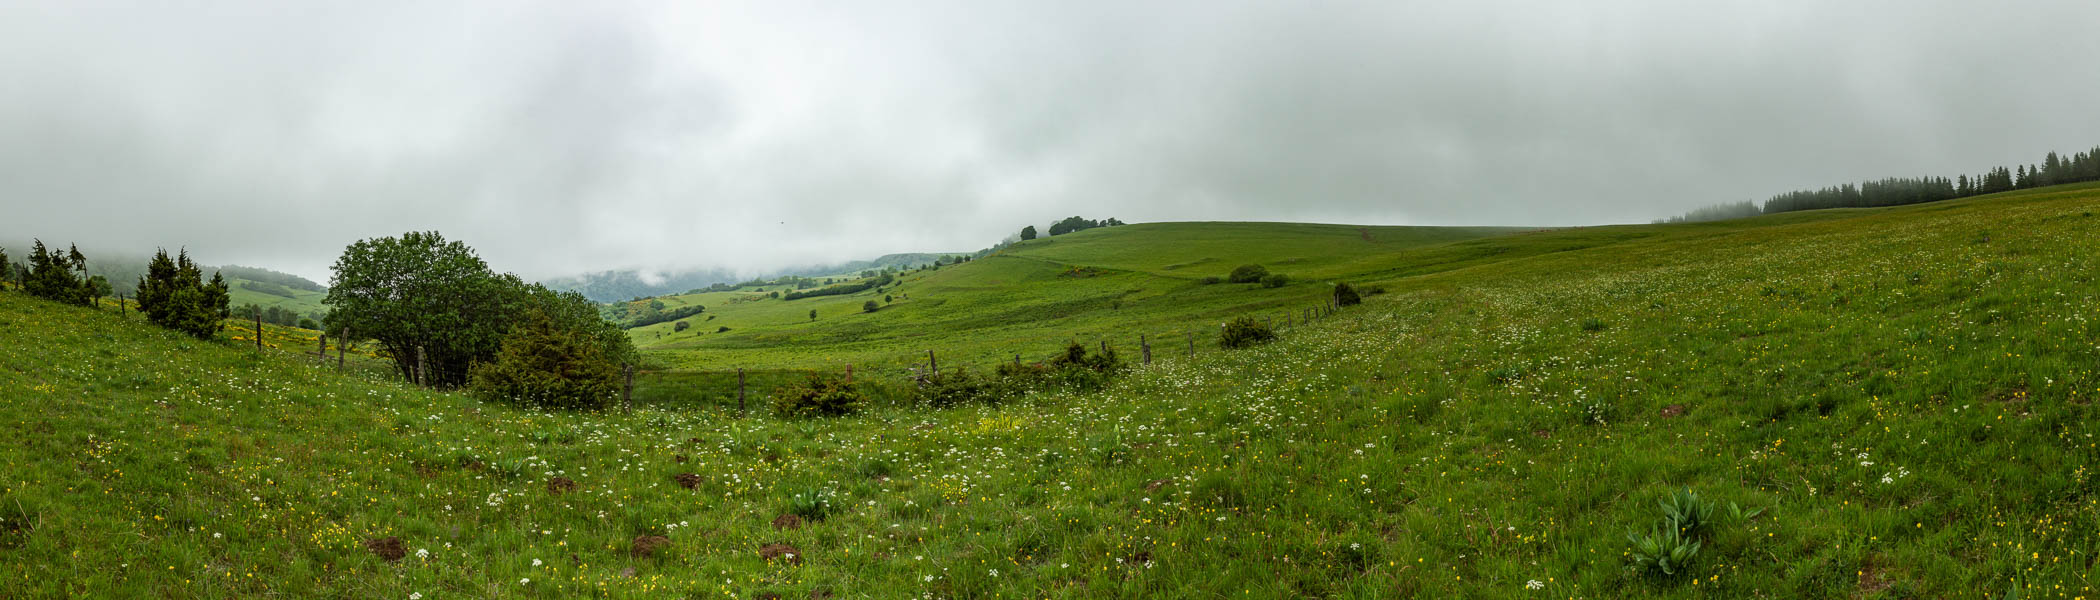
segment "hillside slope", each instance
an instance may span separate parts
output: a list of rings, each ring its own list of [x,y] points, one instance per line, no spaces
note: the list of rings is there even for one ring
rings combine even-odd
[[[892,373],[922,365],[929,349],[956,365],[984,367],[1020,356],[1029,361],[1056,353],[1068,342],[1107,340],[1127,354],[1135,351],[1140,333],[1163,346],[1185,344],[1190,335],[1209,335],[1221,320],[1256,311],[1297,311],[1321,304],[1331,280],[1374,272],[1409,251],[1518,231],[1496,228],[1378,227],[1277,223],[1159,223],[1097,228],[1024,242],[964,264],[904,273],[898,286],[846,295],[781,301],[756,291],[719,292],[666,297],[667,306],[701,304],[709,309],[681,333],[668,323],[629,330],[654,367],[676,370],[839,368],[846,364]],[[1205,277],[1224,277],[1236,266],[1257,262],[1300,281],[1275,290],[1246,284],[1204,284]],[[864,303],[876,300],[878,311],[865,312]]]
[[[2094,597],[2100,539],[2100,408],[2099,187],[2077,185],[1923,206],[1682,226],[1569,232],[1625,241],[1429,271],[1338,315],[1285,329],[1282,342],[1238,353],[1210,350],[1137,368],[1100,394],[1043,393],[1003,406],[938,410],[886,405],[858,418],[789,422],[707,406],[641,406],[632,414],[539,414],[330,373],[285,357],[179,338],[112,315],[0,294],[0,465],[0,597],[759,597],[1214,597],[1747,598]],[[1684,575],[1645,577],[1627,571],[1627,530],[1647,531],[1668,491],[1689,487],[1711,500],[1765,510],[1746,522],[1724,517]],[[772,525],[801,495],[827,498],[829,517],[793,528]],[[363,544],[396,536],[406,557],[386,563]],[[668,547],[636,557],[636,536],[663,536]],[[1569,238],[1509,239],[1494,243],[1560,248]],[[1476,255],[1446,247],[1423,248],[1424,261]],[[796,558],[762,559],[761,546],[791,545]]]

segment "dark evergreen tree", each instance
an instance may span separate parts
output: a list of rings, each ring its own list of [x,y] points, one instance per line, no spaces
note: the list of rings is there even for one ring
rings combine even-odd
[[[39,240],[35,240],[30,260],[30,271],[24,284],[24,290],[35,296],[62,303],[86,306],[90,301],[90,285],[81,273],[85,268],[85,259],[75,247],[66,254],[60,254],[49,251]]]
[[[1033,240],[1037,238],[1038,234],[1036,229],[1032,224],[1023,228],[1020,233],[1020,239],[1025,241],[1028,240]]]
[[[161,248],[147,265],[147,273],[138,282],[137,297],[139,311],[145,314],[150,322],[203,339],[208,339],[222,329],[224,320],[230,315],[228,288],[222,277],[216,273],[210,284],[202,281],[201,268],[187,257],[186,251],[181,251],[173,260]]]

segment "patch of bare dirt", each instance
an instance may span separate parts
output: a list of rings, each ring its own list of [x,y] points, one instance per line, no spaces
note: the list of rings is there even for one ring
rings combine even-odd
[[[398,537],[388,536],[390,537],[368,539],[364,544],[367,550],[386,561],[393,562],[401,560],[406,554],[405,548]]]
[[[635,537],[631,544],[630,554],[635,557],[653,557],[660,551],[668,547],[670,542],[666,536],[660,536],[645,535]]]
[[[762,546],[759,551],[761,558],[770,561],[777,559],[784,560],[786,563],[800,565],[803,559],[803,553],[795,547],[784,543],[775,543]]]

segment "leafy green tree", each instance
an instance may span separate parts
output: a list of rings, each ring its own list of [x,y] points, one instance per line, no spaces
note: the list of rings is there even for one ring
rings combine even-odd
[[[448,241],[435,231],[361,240],[350,245],[334,265],[329,294],[322,302],[332,308],[332,329],[349,328],[359,337],[377,341],[405,378],[428,386],[455,387],[466,384],[471,363],[494,356],[500,347],[509,316],[515,315],[522,283],[513,276],[498,276],[464,243]]]
[[[136,295],[140,312],[144,313],[150,322],[203,339],[209,339],[222,329],[224,319],[230,316],[228,287],[221,275],[216,272],[210,283],[202,282],[200,266],[190,260],[185,251],[180,251],[173,260],[160,248],[147,265],[147,273],[140,278]]]
[[[813,308],[808,313],[810,320],[814,321],[817,317],[817,310]]]
[[[586,340],[593,350],[582,358],[539,356],[518,364],[606,360],[615,365],[633,363],[638,357],[624,332],[578,292],[555,292],[537,284],[527,284],[512,274],[495,274],[464,243],[446,241],[436,232],[410,232],[402,236],[362,240],[349,246],[336,263],[326,303],[333,308],[326,325],[335,332],[347,327],[362,339],[376,340],[404,376],[429,386],[454,387],[468,384],[474,364],[498,359],[516,326],[547,327],[541,331],[523,335]],[[511,374],[496,389],[514,391],[531,387],[532,378],[519,379]],[[525,340],[527,347],[567,349],[574,345],[536,346]]]
[[[1032,225],[1024,227],[1020,232],[1020,239],[1024,241],[1029,240],[1033,240],[1037,238],[1038,234],[1037,229]]]
[[[4,249],[0,247],[0,283],[12,282],[13,278],[11,274],[11,263]],[[0,291],[5,291],[6,285],[0,285]]]
[[[863,306],[864,313],[873,313],[880,309],[880,305],[872,299],[865,302]]]

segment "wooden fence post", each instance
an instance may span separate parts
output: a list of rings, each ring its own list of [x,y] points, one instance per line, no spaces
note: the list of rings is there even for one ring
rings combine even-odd
[[[261,315],[261,310],[256,311],[254,324],[255,328],[256,350],[258,354],[261,352],[263,345],[262,339],[263,333]]]
[[[746,392],[744,368],[739,367],[737,371],[738,381],[738,408],[740,413],[746,410]]]
[[[938,377],[938,367],[934,352],[929,349],[928,351],[930,376],[934,377]]]
[[[1108,345],[1104,339],[1099,342],[1100,346],[1101,355],[1105,356],[1109,353]]]
[[[627,414],[631,414],[632,410],[632,398],[634,371],[633,364],[623,365],[624,375],[623,404],[623,413]]]
[[[327,335],[324,329],[318,337],[319,347],[317,352],[318,360],[322,361],[322,364],[325,364],[327,344]]]
[[[1151,351],[1145,334],[1140,333],[1140,341],[1143,364],[1149,364],[1151,361]]]
[[[845,381],[850,384],[853,380],[853,367],[849,362],[845,367]]]
[[[344,331],[344,341],[338,344],[338,369],[340,373],[344,370],[345,362],[346,350],[348,343],[350,332],[350,328],[346,325]]]
[[[1195,337],[1193,333],[1190,333],[1188,337],[1188,343],[1189,355],[1192,359],[1195,354]]]
[[[1021,366],[1021,355],[1017,353],[1014,357],[1014,364],[1017,368]]]

